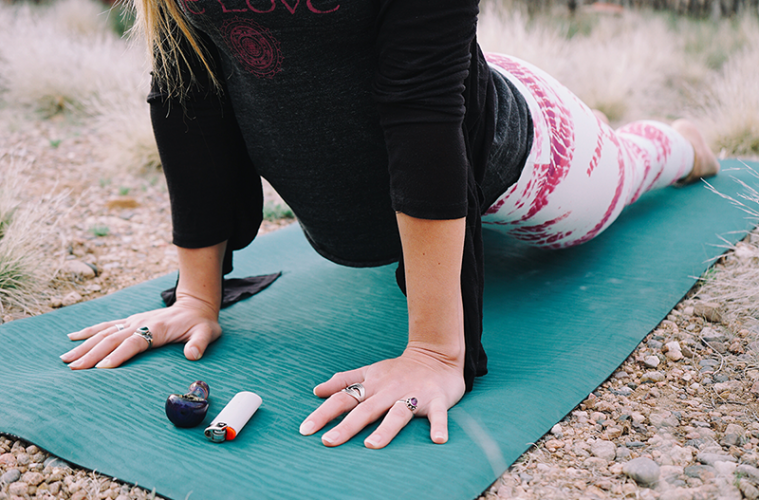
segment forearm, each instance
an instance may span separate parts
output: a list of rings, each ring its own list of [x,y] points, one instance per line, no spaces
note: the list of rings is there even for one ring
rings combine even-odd
[[[227,242],[223,242],[213,246],[194,249],[178,247],[179,271],[179,281],[177,285],[177,301],[193,299],[203,304],[217,317],[220,309],[222,290],[222,264]]]
[[[418,219],[398,212],[397,217],[403,248],[409,319],[409,347],[433,351],[457,362],[463,361],[465,351],[463,310],[461,291],[461,267],[465,230],[465,219],[445,220],[432,220]]]

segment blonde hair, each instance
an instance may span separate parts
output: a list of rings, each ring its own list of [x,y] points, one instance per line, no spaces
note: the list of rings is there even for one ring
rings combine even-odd
[[[212,68],[207,50],[198,38],[193,27],[189,24],[175,0],[133,0],[136,14],[136,22],[133,29],[144,37],[151,57],[154,74],[162,83],[164,90],[168,92],[169,97],[183,97],[196,77],[192,71],[188,58],[197,57],[208,73],[210,82],[216,91],[220,91],[221,87]],[[181,48],[184,40],[192,50],[193,54],[188,54]],[[183,65],[190,80],[188,81],[184,75]]]

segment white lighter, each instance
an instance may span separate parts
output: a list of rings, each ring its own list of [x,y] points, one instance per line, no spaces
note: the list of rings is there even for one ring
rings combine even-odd
[[[236,394],[212,422],[204,431],[205,436],[210,440],[214,442],[222,442],[228,440],[233,440],[239,433],[260,406],[262,402],[261,397],[256,394],[251,392],[244,391]]]

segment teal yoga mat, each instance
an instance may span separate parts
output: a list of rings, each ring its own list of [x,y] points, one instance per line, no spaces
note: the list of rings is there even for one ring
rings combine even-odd
[[[146,353],[120,369],[71,372],[57,357],[73,345],[64,335],[87,325],[162,305],[158,293],[174,283],[171,275],[96,300],[0,326],[0,379],[4,388],[0,411],[0,431],[24,438],[71,462],[148,488],[173,499],[314,498],[347,499],[472,499],[490,485],[518,456],[608,377],[684,295],[713,258],[723,252],[719,235],[735,242],[752,224],[744,213],[700,184],[650,193],[626,211],[610,229],[588,244],[562,251],[540,251],[523,246],[495,233],[486,232],[485,345],[490,358],[490,374],[476,382],[474,391],[450,411],[450,442],[442,446],[430,443],[426,419],[415,419],[389,447],[380,451],[364,449],[361,437],[332,450],[321,445],[319,435],[304,438],[296,432],[303,418],[320,403],[310,390],[334,372],[352,368],[401,353],[406,337],[405,300],[394,284],[394,268],[350,269],[330,264],[311,250],[298,228],[292,227],[261,238],[236,258],[237,276],[283,271],[282,277],[259,295],[224,310],[220,319],[225,333],[200,362],[186,362],[179,345]],[[164,416],[163,402],[170,392],[182,392],[197,378],[210,383],[212,404],[206,423],[241,389],[262,395],[263,406],[235,441],[215,445],[203,438],[202,427],[184,430],[173,427]],[[729,161],[713,184],[720,192],[734,196],[744,190],[731,177],[754,180],[736,161]]]

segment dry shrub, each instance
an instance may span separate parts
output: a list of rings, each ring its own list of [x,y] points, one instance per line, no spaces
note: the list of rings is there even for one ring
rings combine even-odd
[[[748,318],[759,320],[759,253],[759,230],[755,230],[742,241],[734,245],[725,245],[730,251],[723,257],[723,265],[719,271],[713,275],[713,279],[707,279],[699,292],[700,296],[722,303],[731,321],[744,321]],[[759,182],[759,173],[745,163],[743,168],[748,170],[754,178],[754,182],[748,183],[738,181],[743,187],[742,192],[735,198],[725,195],[708,185],[712,191],[726,199],[745,212],[751,220],[759,222],[759,192],[756,187]],[[728,171],[720,175],[731,175]],[[758,322],[755,327],[759,328]]]
[[[728,59],[718,74],[713,75],[710,82],[711,88],[698,112],[699,121],[714,149],[723,150],[729,155],[759,156],[759,23],[754,17],[743,22],[752,26],[746,31],[751,34],[743,48]]]
[[[19,193],[24,193],[26,181],[22,175],[25,166],[14,160],[10,154],[0,157],[0,251],[0,313],[8,306],[17,308],[29,313],[38,312],[46,298],[45,293],[47,283],[54,275],[56,270],[54,264],[45,259],[50,247],[60,244],[56,235],[55,227],[59,212],[68,193],[45,196],[41,199],[30,200],[26,201],[19,198]]]
[[[507,53],[531,62],[545,70],[569,88],[590,106],[604,111],[613,122],[619,123],[645,117],[666,115],[676,90],[669,84],[677,78],[686,62],[678,54],[679,41],[663,17],[633,12],[617,17],[597,17],[593,14],[583,14],[587,19],[580,21],[585,33],[572,33],[577,29],[576,24],[547,17],[537,17],[530,20],[518,10],[510,12],[491,8],[485,11],[481,21],[480,40],[486,50]]]
[[[747,14],[738,19],[714,21],[702,21],[649,12],[629,11],[620,16],[602,16],[584,11],[573,18],[556,14],[529,16],[522,8],[502,7],[492,2],[485,5],[481,16],[479,38],[484,50],[510,54],[528,61],[547,71],[568,87],[590,106],[605,112],[615,125],[646,118],[667,120],[682,116],[696,118],[716,149],[730,155],[759,153],[759,41],[759,23],[756,16]]]
[[[156,165],[158,156],[151,129],[146,97],[149,83],[148,67],[144,48],[136,41],[130,44],[116,36],[109,26],[108,19],[110,13],[91,0],[64,0],[49,7],[24,5],[10,6],[0,3],[0,73],[1,100],[8,106],[34,109],[48,116],[64,111],[86,119],[95,119],[100,135],[101,154],[107,166],[118,168],[144,168]]]

